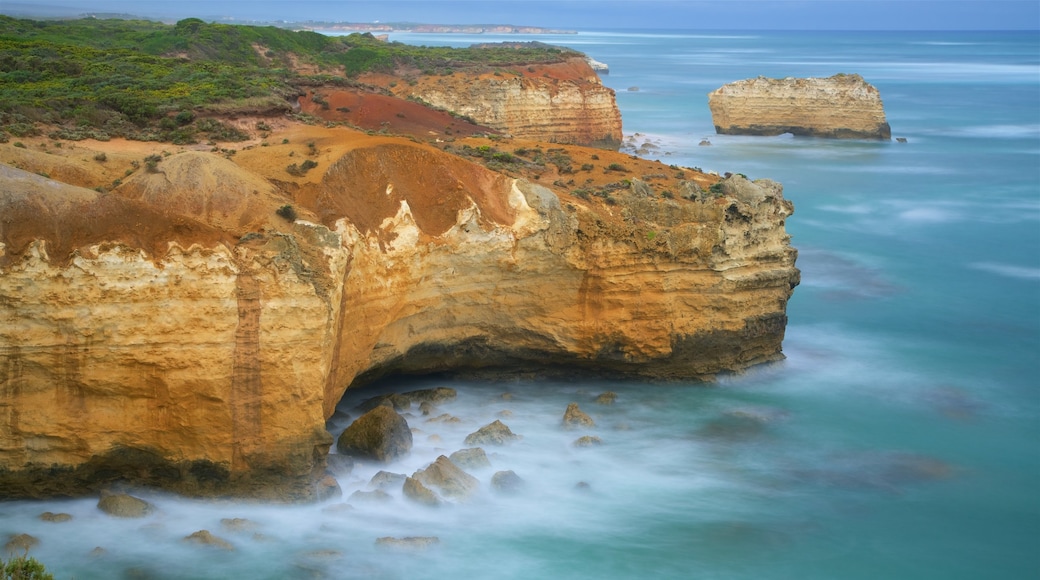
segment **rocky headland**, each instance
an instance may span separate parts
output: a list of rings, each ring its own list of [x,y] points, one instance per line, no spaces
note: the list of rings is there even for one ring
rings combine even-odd
[[[598,375],[661,380],[705,379],[781,358],[787,302],[800,277],[784,225],[793,208],[776,182],[728,178],[569,143],[600,144],[621,136],[616,104],[582,59],[524,66],[526,72],[367,77],[365,87],[309,83],[296,108],[326,117],[324,125],[273,108],[207,118],[246,140],[184,144],[32,135],[0,145],[0,495],[7,498],[69,496],[102,490],[117,482],[157,486],[192,496],[237,495],[286,501],[325,498],[337,488],[325,471],[332,438],[326,427],[345,391],[387,375],[450,372],[483,376]],[[497,103],[488,117],[459,118],[461,105]],[[591,122],[590,93],[602,100],[603,123]],[[448,111],[427,106],[436,95],[455,95]],[[558,133],[537,127],[535,110],[542,116],[557,119]],[[529,101],[505,96],[515,91],[531,93]]]
[[[773,136],[788,133],[805,136],[846,139],[865,139],[888,140],[892,138],[878,90],[856,74],[838,74],[827,78],[794,78],[776,79],[760,77],[727,84],[708,94],[709,104],[716,132],[720,134]]]

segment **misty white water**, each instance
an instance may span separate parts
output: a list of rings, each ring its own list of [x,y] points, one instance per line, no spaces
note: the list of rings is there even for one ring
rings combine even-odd
[[[675,578],[1028,578],[1040,571],[1040,195],[1040,40],[1036,33],[766,33],[698,34],[589,33],[538,40],[568,44],[611,66],[604,82],[617,90],[627,135],[640,132],[659,146],[649,157],[676,164],[777,179],[797,208],[788,225],[804,279],[788,306],[787,360],[709,385],[680,384],[512,382],[492,384],[406,381],[379,389],[453,386],[459,397],[436,411],[459,417],[460,423],[427,423],[415,408],[407,421],[418,431],[411,455],[387,466],[361,464],[340,480],[345,496],[316,505],[285,506],[193,501],[141,491],[159,510],[143,520],[117,520],[96,510],[96,500],[0,503],[0,534],[30,533],[41,541],[32,552],[61,578]],[[908,137],[908,143],[842,142],[813,139],[714,136],[705,94],[725,82],[758,76],[829,76],[838,72],[859,73],[880,90],[894,135]],[[396,488],[385,505],[348,499],[380,469],[406,474],[463,447],[465,435],[498,418],[524,439],[502,448],[486,447],[493,467],[473,471],[482,487],[473,501],[431,509],[407,502]],[[422,551],[383,550],[374,543],[383,536],[437,536],[440,542]],[[497,470],[514,470],[527,484],[518,496],[497,495],[488,483]],[[567,431],[559,425],[568,402],[577,402],[598,423],[594,429]],[[391,35],[414,44],[468,44],[516,37]],[[234,551],[186,544],[180,539],[202,528],[233,543]],[[54,524],[37,519],[42,511],[70,513],[72,521]],[[223,518],[248,518],[256,529],[226,530]],[[576,449],[571,443],[584,434],[602,438],[601,446]],[[614,406],[598,406],[592,399],[608,389],[619,394]],[[342,409],[380,391],[349,392]]]

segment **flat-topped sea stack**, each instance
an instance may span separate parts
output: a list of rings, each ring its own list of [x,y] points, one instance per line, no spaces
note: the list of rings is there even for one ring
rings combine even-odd
[[[856,74],[838,74],[828,78],[792,78],[776,79],[760,77],[727,84],[709,94],[709,104],[716,132],[720,134],[773,136],[788,133],[796,135],[828,138],[890,140],[891,132],[878,90]]]

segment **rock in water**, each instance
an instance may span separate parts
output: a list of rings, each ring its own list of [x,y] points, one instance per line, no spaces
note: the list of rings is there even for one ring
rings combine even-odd
[[[339,452],[346,455],[385,462],[389,462],[408,453],[412,446],[412,435],[406,420],[389,406],[378,406],[360,417],[345,430],[337,442]]]
[[[489,467],[491,464],[485,452],[482,448],[476,447],[456,451],[449,456],[449,460],[462,468],[472,469],[476,468]]]
[[[126,518],[138,518],[146,516],[153,511],[153,507],[148,502],[124,493],[110,493],[102,492],[101,497],[97,505],[97,507],[107,514],[117,517]]]
[[[428,537],[406,537],[402,538],[388,537],[381,537],[376,540],[375,544],[380,547],[397,548],[420,550],[426,549],[440,542],[439,538],[434,536]]]
[[[369,487],[373,489],[378,489],[387,490],[399,488],[404,483],[406,476],[402,474],[394,473],[383,470],[381,470],[372,477],[369,482]]]
[[[761,77],[729,83],[708,94],[709,104],[717,134],[724,134],[769,136],[790,133],[797,135],[832,138],[890,140],[891,132],[878,90],[856,74],[838,74],[828,78],[794,78],[776,79]]]
[[[447,457],[440,455],[436,461],[422,470],[417,471],[412,477],[428,487],[436,488],[443,496],[453,499],[466,499],[470,497],[477,491],[479,484],[475,478],[465,472],[453,463]]]
[[[588,447],[597,446],[602,444],[601,438],[594,436],[590,436],[586,435],[574,441],[572,445],[575,447]]]
[[[493,422],[468,435],[465,440],[465,444],[470,445],[503,445],[519,438],[505,424],[498,420]]]
[[[510,494],[518,493],[524,487],[524,481],[512,470],[498,471],[492,476],[491,483],[492,488],[501,493]]]
[[[223,539],[213,535],[207,530],[203,529],[193,533],[183,539],[186,542],[215,547],[229,551],[235,550],[232,544]]]
[[[405,497],[417,503],[430,506],[439,506],[441,502],[437,495],[420,481],[411,477],[407,477],[404,482],[403,487],[403,493]]]
[[[590,427],[594,427],[595,423],[590,416],[583,412],[576,403],[571,402],[568,406],[563,417],[563,425],[567,428]]]
[[[617,398],[617,394],[612,391],[608,391],[599,395],[595,400],[597,404],[607,405],[611,405],[615,402]]]
[[[39,518],[43,521],[52,522],[56,523],[65,522],[69,521],[73,519],[72,515],[67,513],[54,513],[47,511],[40,514]]]

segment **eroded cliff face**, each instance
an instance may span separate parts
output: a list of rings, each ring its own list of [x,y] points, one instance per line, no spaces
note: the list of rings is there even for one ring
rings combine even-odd
[[[795,78],[775,79],[760,77],[727,84],[709,94],[709,105],[717,133],[745,135],[776,135],[788,133],[815,137],[889,140],[892,133],[886,119],[879,92],[858,75],[839,74],[828,78]]]
[[[787,300],[799,277],[783,223],[792,210],[776,183],[731,178],[720,197],[688,187],[693,199],[651,199],[636,184],[611,207],[556,194],[544,187],[495,173],[433,148],[399,139],[379,139],[341,147],[333,161],[294,194],[302,218],[291,225],[273,215],[285,198],[256,176],[223,157],[185,152],[165,159],[155,173],[141,172],[113,193],[99,194],[0,165],[0,466],[0,494],[6,497],[72,495],[96,489],[118,479],[160,486],[193,495],[233,494],[298,500],[316,497],[330,440],[324,424],[347,387],[386,373],[454,370],[498,372],[588,372],[656,378],[703,378],[780,358]]]
[[[584,58],[576,57],[561,63],[524,66],[513,69],[481,74],[459,72],[443,76],[422,76],[413,83],[396,83],[392,90],[401,97],[412,96],[430,104],[473,119],[478,123],[517,137],[547,142],[581,144],[617,150],[622,140],[622,121],[613,90],[604,86]]]

